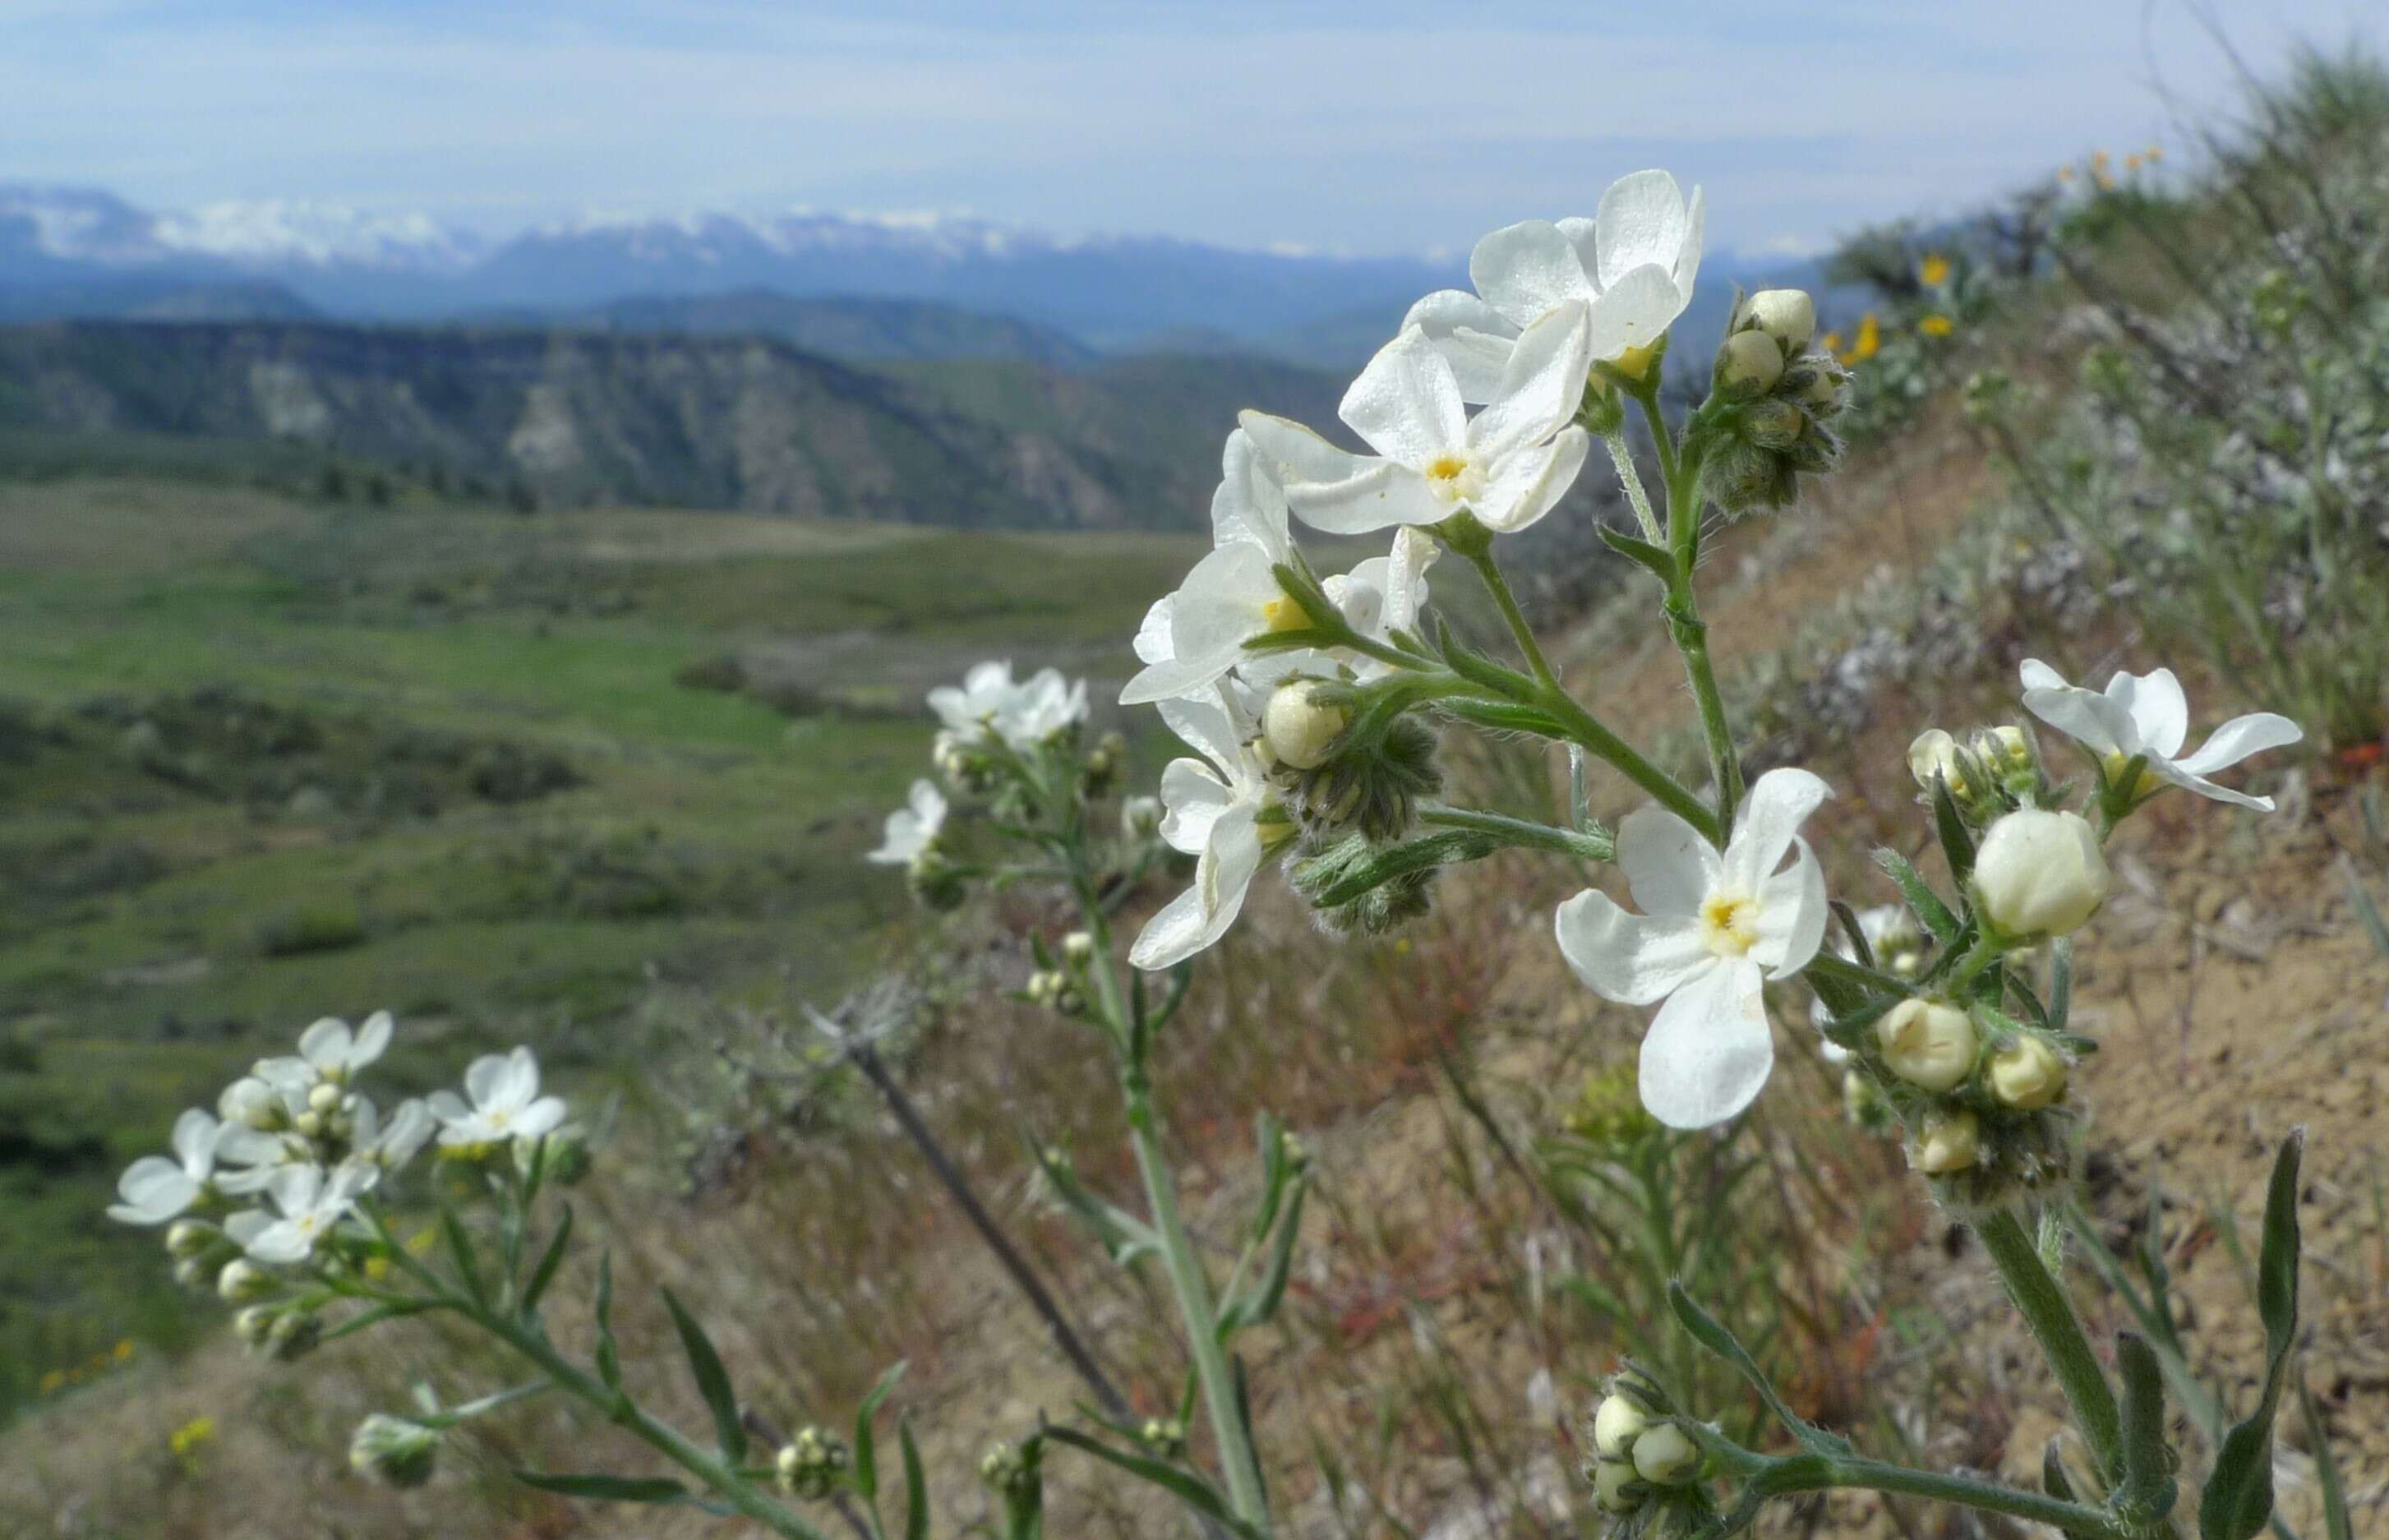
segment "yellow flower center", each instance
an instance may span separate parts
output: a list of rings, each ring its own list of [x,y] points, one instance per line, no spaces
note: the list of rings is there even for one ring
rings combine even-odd
[[[1627,348],[1610,365],[1620,374],[1630,379],[1641,381],[1646,377],[1655,356],[1655,345],[1637,345]]]
[[[2164,787],[2164,782],[2144,763],[2128,793],[2130,801],[2135,804],[2154,795]],[[2129,766],[2129,758],[2119,751],[2104,756],[2104,767],[2110,784],[2118,783]]]
[[[1310,620],[1301,605],[1290,597],[1282,595],[1265,602],[1261,607],[1265,632],[1273,633],[1309,629]]]
[[[1757,925],[1760,907],[1754,897],[1738,893],[1721,892],[1709,895],[1703,902],[1700,914],[1704,940],[1709,949],[1720,956],[1745,956],[1758,939]]]

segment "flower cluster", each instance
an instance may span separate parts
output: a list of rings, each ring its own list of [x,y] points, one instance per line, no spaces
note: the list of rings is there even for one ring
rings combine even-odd
[[[446,1090],[400,1102],[386,1117],[357,1084],[360,1074],[383,1058],[394,1033],[391,1016],[381,1012],[354,1029],[338,1019],[318,1020],[300,1036],[296,1055],[262,1060],[223,1090],[215,1112],[186,1110],[173,1126],[172,1156],[143,1156],[122,1174],[109,1216],[131,1225],[167,1226],[166,1244],[181,1281],[213,1289],[241,1310],[235,1326],[244,1341],[276,1356],[293,1356],[312,1346],[322,1330],[308,1297],[291,1292],[311,1275],[387,1268],[388,1238],[359,1220],[361,1206],[435,1139],[445,1158],[486,1164],[503,1154],[520,1164],[537,1160],[560,1176],[578,1162],[579,1135],[565,1127],[566,1103],[539,1094],[538,1066],[529,1048],[479,1059],[466,1071],[464,1097]]]

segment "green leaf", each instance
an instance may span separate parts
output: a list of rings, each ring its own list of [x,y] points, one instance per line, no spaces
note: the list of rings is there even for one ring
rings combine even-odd
[[[1266,1323],[1277,1311],[1289,1280],[1292,1251],[1298,1233],[1309,1184],[1297,1178],[1292,1185],[1292,1197],[1273,1237],[1267,1266],[1250,1292],[1242,1293],[1220,1310],[1218,1333],[1222,1341],[1243,1327]]]
[[[875,1459],[875,1445],[872,1423],[876,1413],[909,1365],[901,1360],[886,1370],[862,1400],[857,1411],[853,1446],[853,1478],[856,1490],[868,1500],[875,1502],[878,1487]]]
[[[1976,850],[1973,836],[1956,805],[1945,776],[1935,774],[1933,779],[1932,802],[1936,832],[1951,872],[1961,887],[1972,870]]]
[[[718,1353],[699,1323],[684,1309],[670,1289],[658,1290],[680,1338],[694,1378],[714,1420],[719,1446],[726,1458],[735,1463],[744,1459],[747,1439],[729,1378]]]
[[[1862,967],[1872,970],[1879,967],[1856,910],[1846,901],[1836,899],[1831,902],[1830,909],[1841,926],[1857,962]]]
[[[521,1311],[527,1316],[533,1312],[555,1277],[562,1262],[574,1223],[573,1211],[569,1203],[563,1206],[560,1218],[553,1237],[535,1267],[522,1295]]]
[[[1785,1404],[1762,1369],[1734,1335],[1691,1297],[1680,1281],[1671,1279],[1667,1286],[1667,1301],[1678,1320],[1705,1347],[1731,1365],[1750,1383],[1769,1410],[1803,1446],[1821,1456],[1846,1456],[1854,1451],[1848,1441],[1801,1419]]]
[[[2117,1337],[2117,1358],[2122,1381],[2123,1478],[2114,1496],[2114,1505],[2149,1521],[2169,1514],[2176,1501],[2177,1484],[2173,1476],[2173,1460],[2167,1443],[2162,1371],[2157,1355],[2146,1338],[2127,1330]]]
[[[1259,1540],[1256,1529],[1237,1518],[1220,1493],[1197,1474],[1142,1453],[1122,1450],[1072,1429],[1056,1427],[1046,1430],[1045,1436],[1052,1441],[1092,1456],[1169,1494],[1194,1511],[1216,1521],[1242,1540]]]
[[[905,1540],[928,1540],[930,1514],[924,1465],[907,1419],[899,1421],[900,1445],[905,1482],[907,1503]]]
[[[1596,525],[1600,536],[1612,549],[1646,568],[1666,587],[1672,588],[1679,578],[1679,567],[1674,554],[1664,548],[1603,525]]]
[[[441,1212],[441,1229],[452,1261],[467,1293],[477,1304],[487,1307],[486,1287],[480,1275],[477,1254],[470,1239],[454,1212],[443,1206]]]
[[[2047,1011],[2051,1027],[2063,1032],[2069,1020],[2073,973],[2073,941],[2070,935],[2056,937],[2051,943],[2051,978]]]
[[[2299,1236],[2295,1211],[2304,1137],[2302,1128],[2283,1140],[2268,1187],[2258,1268],[2258,1304],[2268,1340],[2268,1362],[2257,1408],[2226,1433],[2201,1496],[2200,1524],[2203,1540],[2251,1540],[2266,1524],[2275,1504],[2271,1468],[2273,1425],[2287,1381],[2296,1320]]]
[[[609,1249],[601,1252],[595,1291],[594,1314],[598,1335],[595,1361],[601,1379],[609,1390],[620,1393],[622,1385],[618,1345],[611,1323],[613,1291]]]
[[[1252,1241],[1257,1244],[1268,1236],[1283,1202],[1288,1171],[1284,1154],[1284,1126],[1265,1109],[1257,1115],[1257,1135],[1263,1168],[1264,1184],[1252,1231]]]
[[[2050,1496],[2066,1501],[2076,1501],[2074,1486],[2064,1468],[2061,1435],[2052,1435],[2045,1445],[2042,1460],[2042,1480],[2045,1492]]]
[[[441,1307],[437,1302],[428,1300],[420,1303],[383,1305],[371,1308],[324,1331],[320,1341],[327,1343],[365,1330],[387,1320],[418,1314]]]
[[[1047,1147],[1024,1126],[1020,1129],[1022,1143],[1057,1197],[1093,1234],[1118,1266],[1129,1267],[1143,1256],[1159,1253],[1158,1237],[1150,1226],[1090,1191],[1067,1165],[1047,1159]]]
[[[581,1499],[658,1505],[676,1505],[694,1502],[694,1495],[678,1482],[666,1478],[634,1478],[595,1474],[552,1474],[516,1470],[511,1473],[517,1482],[537,1489]]]
[[[1945,949],[1959,939],[1961,928],[1958,919],[1903,856],[1886,846],[1875,850],[1875,862],[1899,887],[1910,910]]]

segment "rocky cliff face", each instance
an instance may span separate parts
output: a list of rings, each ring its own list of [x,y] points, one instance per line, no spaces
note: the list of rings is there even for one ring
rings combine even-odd
[[[374,328],[304,323],[171,324],[104,322],[0,327],[0,426],[61,431],[132,431],[306,443],[366,461],[439,470],[453,484],[523,489],[547,505],[621,502],[737,508],[803,515],[1014,528],[1202,528],[1217,467],[1217,444],[1238,406],[1251,403],[1332,422],[1336,381],[1298,368],[1209,359],[1143,359],[1068,375],[1016,360],[985,365],[966,378],[939,365],[912,365],[901,375],[843,364],[769,339],[561,331]]]

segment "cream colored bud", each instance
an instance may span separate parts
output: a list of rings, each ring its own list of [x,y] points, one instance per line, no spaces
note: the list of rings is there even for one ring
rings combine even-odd
[[[308,1107],[315,1114],[327,1116],[335,1112],[341,1104],[343,1094],[338,1086],[328,1083],[319,1083],[308,1091]]]
[[[175,1221],[167,1231],[165,1248],[169,1255],[180,1259],[199,1255],[213,1246],[220,1232],[213,1225],[197,1219],[181,1219]]]
[[[2067,1086],[2068,1071],[2065,1062],[2044,1038],[2029,1034],[2021,1036],[1991,1056],[1987,1075],[1992,1094],[2004,1105],[2023,1112],[2047,1107],[2062,1097]]]
[[[1909,1147],[1909,1158],[1915,1170],[1930,1175],[1943,1175],[1974,1166],[1980,1154],[1979,1124],[1974,1112],[1961,1110],[1926,1117],[1917,1138]]]
[[[1815,367],[1801,392],[1801,400],[1811,407],[1821,409],[1833,407],[1841,399],[1844,384],[1842,376],[1834,370],[1823,367]]]
[[[1603,1457],[1622,1457],[1627,1455],[1633,1443],[1648,1425],[1648,1414],[1642,1406],[1630,1397],[1621,1394],[1613,1394],[1601,1402],[1595,1412],[1593,1426],[1593,1439],[1597,1452]]]
[[[2012,724],[2003,724],[1987,730],[1978,736],[1974,746],[1977,757],[2003,772],[2020,770],[2030,767],[2032,760],[2029,741],[2022,729]]]
[[[301,1137],[312,1139],[320,1137],[325,1127],[325,1120],[322,1114],[311,1110],[297,1114],[293,1122],[294,1128]]]
[[[1757,291],[1747,299],[1745,312],[1760,331],[1777,340],[1783,348],[1795,351],[1805,348],[1814,334],[1816,312],[1810,296],[1803,290],[1784,288]]]
[[[1983,916],[2005,938],[2067,934],[2080,927],[2098,910],[2110,890],[2111,877],[2095,831],[2079,814],[2026,808],[2008,813],[1992,825],[1976,854],[1974,878]]]
[[[1628,1460],[1603,1458],[1594,1465],[1592,1479],[1597,1501],[1604,1510],[1616,1515],[1631,1514],[1640,1507],[1640,1500],[1625,1489],[1639,1479],[1633,1467]]]
[[[1281,686],[1271,697],[1263,710],[1262,735],[1268,750],[1278,763],[1298,770],[1314,769],[1325,761],[1348,723],[1348,714],[1343,707],[1320,699],[1316,681],[1296,680]]]
[[[1974,1026],[1967,1012],[1941,1002],[1912,999],[1902,1001],[1877,1023],[1877,1038],[1887,1066],[1901,1079],[1928,1091],[1948,1091],[1962,1082],[1972,1071],[1977,1046]]]
[[[1634,1470],[1642,1479],[1659,1484],[1674,1484],[1689,1477],[1703,1459],[1698,1448],[1680,1429],[1671,1424],[1662,1424],[1647,1429],[1634,1443],[1632,1453]]]
[[[1957,761],[1958,746],[1953,735],[1936,727],[1920,734],[1911,744],[1908,752],[1908,760],[1911,774],[1921,787],[1929,791],[1936,778],[1948,780],[1954,793],[1962,785],[1962,777]]]
[[[1084,968],[1094,959],[1096,943],[1091,934],[1084,931],[1074,931],[1065,936],[1062,946],[1063,954],[1067,961],[1075,967]]]
[[[273,1276],[244,1259],[236,1259],[226,1264],[218,1276],[217,1289],[220,1296],[229,1303],[239,1304],[260,1299],[277,1291],[279,1284]]]
[[[1772,388],[1784,371],[1781,346],[1765,332],[1753,330],[1735,333],[1728,338],[1720,353],[1719,367],[1724,385],[1759,394]]]

